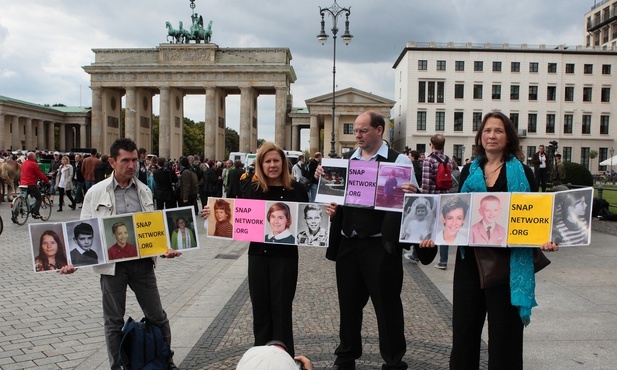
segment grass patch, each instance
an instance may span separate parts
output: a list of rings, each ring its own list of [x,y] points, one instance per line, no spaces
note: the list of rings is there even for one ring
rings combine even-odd
[[[617,208],[617,185],[602,185],[603,190],[602,193],[602,198],[608,201],[612,208],[613,207]],[[598,185],[594,186],[594,197],[598,197]]]

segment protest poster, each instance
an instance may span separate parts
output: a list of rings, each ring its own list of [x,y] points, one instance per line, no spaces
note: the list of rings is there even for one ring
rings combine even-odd
[[[186,251],[199,249],[197,224],[195,218],[193,205],[192,206],[174,208],[164,210],[165,216],[165,225],[170,248],[175,250]]]
[[[522,246],[526,247],[533,246],[538,246],[550,240],[553,198],[553,194],[549,193],[511,193],[509,214],[508,237],[508,246],[513,247]]]
[[[325,174],[319,178],[316,198],[316,202],[323,203],[329,203],[334,202],[338,204],[344,204],[346,191],[348,167],[350,161],[345,159],[341,159],[323,158],[321,164]]]
[[[107,262],[113,262],[117,260],[129,260],[139,258],[138,248],[136,246],[137,242],[136,240],[134,223],[132,214],[124,215],[105,217],[101,218],[104,243],[106,248],[107,258]]]
[[[265,235],[263,241],[269,243],[296,245],[297,225],[297,217],[298,203],[294,202],[286,202],[266,201],[266,211],[264,219],[266,220]]]
[[[507,247],[508,225],[508,212],[510,204],[510,193],[505,193],[497,192],[495,193],[475,193],[473,197],[471,211],[471,230],[469,244],[471,246],[486,246]]]
[[[168,243],[165,225],[165,221],[163,215],[163,211],[151,211],[153,212],[136,213],[134,216],[135,228],[137,236],[137,244],[141,258],[163,254],[167,253]]]
[[[64,225],[65,234],[67,239],[66,242],[67,247],[69,260],[76,268],[87,267],[107,263],[106,259],[107,255],[106,251],[103,247],[103,239],[98,218],[86,219],[66,222]]]
[[[68,263],[66,244],[66,237],[62,223],[40,223],[36,224],[29,224],[30,243],[31,247],[34,272],[45,272],[58,270],[67,265]]]
[[[329,239],[329,218],[326,212],[326,205],[315,203],[298,203],[297,221],[298,229],[296,240],[298,246],[328,247]]]
[[[379,162],[379,167],[375,203],[375,209],[400,212],[403,212],[403,203],[404,193],[402,189],[402,183],[411,183],[411,177],[413,174],[413,168],[411,164],[398,164],[386,162]]]
[[[418,243],[423,240],[432,239],[434,231],[436,227],[436,221],[439,204],[439,195],[433,194],[418,194],[406,193],[404,199],[404,204],[400,230],[399,241],[407,243]]]
[[[233,236],[233,240],[255,242],[264,242],[265,226],[264,222],[266,213],[266,202],[262,200],[245,199],[237,198],[235,201],[235,207],[234,212],[235,216],[233,226],[234,231]]]
[[[576,246],[583,246],[590,245],[591,241],[591,234],[592,202],[594,189],[590,187],[586,188],[563,191],[554,193],[553,220],[551,236],[551,241],[555,242],[559,247]]]
[[[349,161],[349,168],[347,186],[345,201],[345,205],[350,205],[362,207],[373,207],[375,204],[375,196],[377,188],[377,179],[379,164],[379,162],[373,161],[351,160],[353,161]]]
[[[233,239],[233,226],[232,222],[234,218],[234,211],[235,199],[219,198],[209,197],[207,205],[210,211],[210,215],[204,223],[206,227],[208,237],[216,238],[229,239]]]
[[[433,239],[436,245],[468,245],[469,238],[470,218],[470,208],[472,193],[462,193],[458,194],[440,194],[439,211],[437,217],[437,224],[438,226],[436,234]]]

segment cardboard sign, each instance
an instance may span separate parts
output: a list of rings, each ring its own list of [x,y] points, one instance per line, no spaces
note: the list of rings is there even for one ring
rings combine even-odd
[[[377,178],[379,162],[373,161],[366,161],[354,160],[349,162],[348,182],[345,200],[345,205],[350,205],[372,207],[376,204],[374,202],[377,186]]]
[[[512,193],[510,200],[508,243],[510,247],[523,246],[538,246],[550,240],[553,194],[549,193]]]
[[[138,249],[141,257],[160,255],[166,253],[168,248],[164,217],[161,211],[153,212],[138,213],[134,215],[135,228],[137,236]]]
[[[265,226],[266,202],[262,200],[242,199],[239,198],[235,200],[234,213],[234,222],[233,239],[239,241],[260,242],[264,242]]]

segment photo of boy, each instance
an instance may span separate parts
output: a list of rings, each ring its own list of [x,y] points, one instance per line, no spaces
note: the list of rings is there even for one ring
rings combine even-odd
[[[95,250],[94,245],[98,244],[95,239],[94,227],[90,224],[85,222],[79,222],[74,226],[72,234],[73,246],[70,252],[70,259],[72,264],[76,267],[84,267],[99,264],[99,256]],[[101,257],[101,263],[103,260]],[[67,225],[68,230],[69,225]]]

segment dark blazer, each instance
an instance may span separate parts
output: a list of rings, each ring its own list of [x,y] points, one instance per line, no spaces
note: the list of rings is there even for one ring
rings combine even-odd
[[[165,201],[174,200],[175,197],[172,186],[172,182],[177,183],[178,179],[176,174],[174,170],[166,171],[162,168],[160,168],[154,172],[153,177],[154,175],[155,185],[153,195],[154,199]]]

